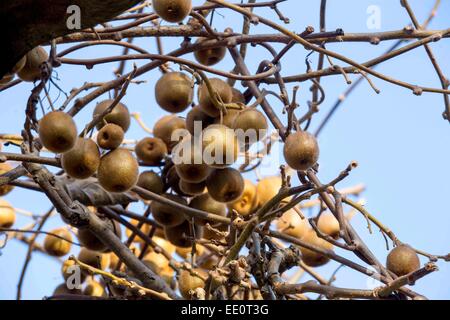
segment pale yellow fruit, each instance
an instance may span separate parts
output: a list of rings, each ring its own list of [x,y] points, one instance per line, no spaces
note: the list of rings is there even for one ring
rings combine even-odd
[[[282,181],[280,176],[271,176],[261,179],[258,183],[256,188],[256,192],[258,196],[258,203],[261,207],[265,204],[275,196],[277,195],[282,185]],[[284,200],[287,201],[291,198],[289,197]]]
[[[339,237],[340,228],[338,220],[337,220],[333,214],[329,213],[323,213],[319,218],[317,222],[317,227],[322,233],[332,237],[335,238]]]
[[[12,227],[16,219],[16,216],[15,211],[11,204],[7,201],[2,199],[0,199],[0,227],[4,228],[8,228]]]
[[[328,263],[330,259],[323,255],[314,251],[304,248],[300,248],[302,255],[302,259],[305,264],[311,267],[317,267],[322,266]],[[318,237],[316,233],[313,229],[310,229],[301,240],[307,243],[315,246],[321,249],[326,250],[332,250],[334,245]]]
[[[106,297],[106,294],[105,289],[103,285],[96,281],[90,281],[87,285],[83,291],[83,294],[88,296],[95,297]]]
[[[72,246],[71,242],[73,238],[70,232],[65,228],[58,228],[50,231],[51,234],[46,235],[44,242],[44,248],[47,253],[52,256],[60,257],[66,255],[70,252]],[[63,239],[53,236],[53,234],[63,238]]]
[[[239,199],[233,202],[228,205],[231,210],[236,210],[238,214],[245,217],[249,215],[254,212],[258,205],[258,196],[256,187],[251,180],[245,179],[244,182],[244,189],[243,193]]]
[[[277,230],[290,236],[298,238],[302,238],[308,231],[309,226],[307,220],[301,218],[297,212],[293,208],[283,214],[277,221]]]

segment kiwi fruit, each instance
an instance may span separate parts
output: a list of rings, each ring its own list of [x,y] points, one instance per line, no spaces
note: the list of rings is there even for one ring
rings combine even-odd
[[[208,66],[212,66],[222,61],[225,56],[227,48],[224,46],[219,46],[221,47],[213,48],[201,49],[194,52],[195,59],[201,64]],[[199,38],[196,42],[196,44],[198,44],[207,40],[206,38]]]
[[[294,209],[291,209],[283,214],[277,221],[277,227],[278,231],[286,234],[293,237],[300,239],[309,231],[308,223],[306,219],[302,219]]]
[[[271,177],[266,177],[260,180],[257,185],[256,190],[256,191],[258,195],[258,202],[259,206],[263,206],[275,196],[277,195],[282,185],[282,180],[280,176],[269,176]]]
[[[292,169],[305,171],[312,167],[312,166],[316,164],[319,158],[319,147],[317,141],[315,137],[309,133],[304,131],[300,131],[289,135],[285,142],[284,149],[283,148],[284,157],[287,163]]]
[[[319,231],[326,235],[330,236],[336,239],[339,238],[340,230],[340,226],[338,221],[333,214],[329,213],[324,213],[320,215],[320,216],[317,220],[317,227]]]
[[[167,172],[165,176],[165,182],[166,188],[170,188],[176,193],[181,196],[188,196],[188,194],[184,193],[180,188],[180,182],[181,180],[176,170],[175,166],[172,166]]]
[[[97,137],[97,143],[100,148],[107,150],[112,150],[118,148],[121,144],[124,138],[124,133],[123,129],[119,126],[113,123],[109,123],[99,130]]]
[[[169,267],[169,261],[163,254],[155,252],[156,251],[151,251],[143,257],[142,262],[153,271],[157,274],[161,273],[163,269]]]
[[[178,279],[179,289],[181,294],[185,299],[190,300],[191,296],[190,292],[198,288],[204,288],[205,284],[204,278],[207,278],[207,272],[202,269],[198,268],[194,268],[192,271],[188,270],[181,270]]]
[[[83,295],[94,297],[107,297],[107,294],[103,285],[98,282],[94,280],[90,280],[84,289],[83,291]]]
[[[235,103],[241,103],[245,105],[246,103],[245,97],[243,93],[237,89],[236,88],[232,88],[232,102]]]
[[[311,267],[317,267],[322,266],[328,263],[330,259],[323,255],[314,251],[302,247],[300,248],[302,255],[302,259],[305,264]],[[333,250],[333,245],[325,240],[318,237],[316,233],[313,229],[309,229],[306,233],[301,240],[307,243],[315,246],[324,250]]]
[[[159,17],[168,22],[174,23],[178,23],[183,21],[189,14],[192,8],[192,0],[153,0],[152,5],[155,12]]]
[[[131,122],[130,113],[128,108],[124,103],[119,102],[112,110],[112,111],[105,116],[97,125],[97,129],[99,130],[107,123],[112,123],[120,126],[125,133],[129,128]],[[114,100],[108,99],[110,100],[105,100],[97,104],[94,110],[93,115],[94,118],[99,116],[113,104]]]
[[[222,117],[222,119],[220,116],[216,118],[215,117],[214,123],[217,124],[221,124],[228,127],[229,128],[233,129],[235,120],[241,111],[236,109],[227,109],[226,115],[225,113]]]
[[[233,168],[226,168],[224,169],[217,169],[213,172],[209,176],[206,181],[206,185],[209,193],[213,199],[219,202],[226,203],[232,202],[237,200],[242,194],[244,190],[244,180],[240,172]]]
[[[65,256],[70,252],[71,248],[72,236],[70,232],[65,228],[58,228],[49,232],[52,233],[45,236],[44,243],[44,248],[47,253],[52,256],[59,257]],[[63,238],[63,239],[53,236],[53,234]]]
[[[72,149],[62,155],[61,160],[62,167],[69,176],[76,179],[86,179],[92,176],[96,172],[99,167],[100,163],[100,153],[98,147],[95,142],[90,139],[77,138],[75,145]]]
[[[172,140],[172,135],[175,131],[180,130],[186,130],[186,124],[185,120],[175,115],[166,115],[159,119],[155,124],[153,128],[153,132],[154,136],[163,140],[167,147],[170,152],[175,145],[182,139],[182,136],[179,136],[180,140]]]
[[[99,239],[97,237],[93,232],[86,228],[78,229],[77,237],[81,245],[86,248],[94,251],[105,252],[109,251],[108,247]],[[108,229],[114,232],[116,236],[120,239],[122,235],[121,232],[121,228],[119,223],[110,219],[104,219]]]
[[[199,106],[194,106],[187,114],[186,121],[186,125],[187,129],[191,135],[195,136],[199,136],[205,128],[206,128],[214,122],[214,118],[211,117],[204,113]],[[198,129],[199,130],[195,130],[197,125]]]
[[[191,79],[186,75],[180,72],[170,72],[164,74],[157,82],[155,88],[155,97],[157,102],[162,109],[168,112],[175,113],[179,113],[185,111],[191,104],[193,100],[193,88]]]
[[[81,249],[78,255],[78,260],[83,263],[95,268],[99,269],[104,270],[108,268],[110,263],[110,254],[103,253],[96,251],[90,250],[86,248],[81,248]]]
[[[164,190],[164,184],[162,178],[156,173],[152,171],[145,171],[140,174],[136,185],[151,192],[158,194],[162,194]],[[148,200],[152,200],[150,199],[145,199]]]
[[[239,132],[236,134],[244,134],[246,139],[250,139],[250,141],[245,141],[245,143],[251,145],[262,139],[266,136],[268,127],[268,123],[266,117],[259,111],[253,108],[248,108],[238,114],[235,119],[233,124],[233,128]],[[241,141],[242,144],[244,141]]]
[[[7,185],[9,184],[5,184],[0,186],[0,196],[3,196],[11,192],[14,187],[15,186]],[[14,169],[13,168],[10,164],[0,162],[0,176],[8,172]]]
[[[229,210],[235,210],[240,216],[246,217],[253,213],[256,209],[258,205],[258,195],[256,189],[256,187],[251,180],[245,179],[244,182],[244,190],[241,196],[236,200],[228,204]]]
[[[203,162],[203,156],[202,149],[199,143],[192,142],[192,136],[187,136],[173,149],[173,155],[172,159],[175,164],[175,168],[178,175],[182,180],[192,183],[199,183],[206,180],[212,170],[210,167]]]
[[[160,165],[165,156],[168,152],[166,144],[159,138],[154,138],[148,137],[141,140],[136,144],[135,148],[135,152],[138,159],[142,161],[145,165],[156,166]]]
[[[225,204],[216,201],[207,193],[205,193],[192,198],[189,204],[189,207],[217,215],[226,217],[227,213],[227,208]],[[207,225],[205,224],[209,221],[195,217],[194,222],[195,223],[202,226]]]
[[[173,227],[181,224],[184,222],[185,218],[184,214],[180,210],[173,207],[167,204],[161,203],[156,201],[152,201],[151,205],[151,209],[154,219],[159,223],[164,226]],[[187,201],[183,198],[179,196],[168,194],[164,194],[163,197],[172,201],[185,205],[187,205]]]
[[[81,272],[81,268],[77,265],[75,261],[70,259],[68,259],[63,262],[61,269],[61,272],[63,277],[65,281],[67,281],[72,277],[78,276],[80,277],[76,280],[79,280],[80,284],[84,282],[86,278],[86,274]]]
[[[102,157],[98,168],[97,177],[100,184],[106,191],[119,193],[127,191],[134,187],[138,179],[139,171],[139,166],[137,161],[129,150],[122,148],[118,148],[108,153]]]
[[[203,181],[199,183],[191,183],[180,179],[179,183],[179,187],[182,192],[190,196],[200,195],[200,194],[204,193],[206,187],[206,183],[207,182]]]
[[[169,241],[175,246],[184,248],[191,247],[193,244],[194,239],[193,230],[194,229],[196,239],[201,239],[203,235],[203,228],[195,223],[193,229],[191,224],[188,220],[184,220],[184,222],[179,225],[172,227],[164,227],[165,238]]]
[[[12,205],[7,201],[3,199],[0,199],[0,227],[3,228],[9,228],[13,226],[15,222],[16,218],[16,214],[14,209]]]
[[[210,166],[216,168],[225,168],[235,163],[239,155],[239,141],[233,130],[223,125],[218,124],[214,124],[204,130],[202,136],[203,158],[205,163]]]
[[[387,257],[387,261],[386,263],[387,269],[399,277],[404,276],[417,270],[420,268],[420,260],[415,250],[408,245],[403,244],[396,247],[391,251]]]
[[[207,86],[204,82],[200,87],[198,92],[199,102],[200,107],[204,113],[212,117],[218,117],[220,114],[220,110],[215,106],[208,90]],[[210,78],[209,81],[212,88],[220,98],[218,98],[219,102],[226,104],[230,103],[232,99],[232,91],[230,86],[224,81],[218,78]]]
[[[72,117],[66,113],[59,111],[53,111],[46,114],[39,122],[39,137],[43,146],[53,153],[60,153],[67,152],[73,148],[77,140],[77,127]]]
[[[33,82],[41,78],[41,65],[49,59],[48,55],[44,48],[39,46],[33,49],[26,54],[26,62],[25,64],[18,73],[18,77],[22,80],[28,82]]]
[[[77,295],[81,295],[82,293],[81,289],[73,288],[75,289],[70,289],[68,288],[66,283],[63,283],[59,285],[54,289],[52,296],[58,296]]]

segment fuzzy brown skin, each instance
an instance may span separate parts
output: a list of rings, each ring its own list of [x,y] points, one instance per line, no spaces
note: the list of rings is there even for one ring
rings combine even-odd
[[[122,128],[115,124],[111,123],[106,125],[98,132],[97,139],[97,143],[100,148],[107,150],[112,150],[118,148],[121,144],[124,138],[124,132]]]
[[[100,164],[100,153],[98,147],[95,142],[89,139],[78,138],[76,142],[74,147],[69,151],[63,154],[61,158],[61,163],[63,168],[70,177],[77,179],[86,179],[92,176],[97,170]]]
[[[189,207],[196,209],[214,214],[221,216],[227,216],[227,208],[225,204],[215,201],[208,193],[204,193],[193,198],[189,203]],[[199,219],[195,218],[194,221],[197,224],[201,226],[205,226],[208,221],[203,219]]]
[[[163,140],[156,138],[144,138],[137,143],[135,147],[135,152],[139,160],[143,161],[147,165],[158,165],[161,163],[168,151],[167,147]]]
[[[190,12],[192,8],[192,4],[191,0],[153,0],[152,5],[155,12],[163,19],[168,22],[175,23],[181,22],[187,17]]]
[[[202,269],[197,268],[192,271],[196,272],[193,274],[187,270],[181,270],[179,277],[179,287],[181,295],[186,299],[190,300],[191,298],[189,292],[198,288],[202,288],[206,285],[204,281],[201,277],[194,275],[196,273],[204,277],[208,276],[206,272]]]
[[[193,244],[193,240],[194,236],[192,233],[192,227],[188,220],[184,220],[182,224],[172,227],[165,227],[164,229],[165,237],[169,242],[178,247],[185,248],[191,247]],[[195,234],[195,238],[198,239],[202,238],[203,232],[203,228],[195,224],[194,223]]]
[[[226,47],[216,47],[218,48],[214,48],[199,50],[194,52],[195,59],[200,63],[207,66],[212,66],[222,61],[225,56],[227,49]],[[205,41],[204,38],[201,38],[197,40],[197,44],[198,43]]]
[[[297,132],[290,134],[285,143],[283,152],[286,161],[288,165],[292,168],[296,170],[300,170],[305,171],[312,167],[315,163],[316,164],[319,158],[319,147],[316,138],[310,134],[302,131],[303,132]]]
[[[203,130],[213,123],[215,119],[211,117],[204,113],[199,106],[194,106],[188,113],[186,117],[186,125],[187,129],[191,135],[199,136]],[[199,127],[198,132],[195,132],[195,125],[197,121],[197,126]],[[201,127],[199,123],[199,121],[201,123]]]
[[[45,115],[39,122],[39,137],[43,146],[53,153],[61,153],[69,151],[74,147],[77,140],[77,127],[72,117],[64,112],[58,111],[54,111]]]
[[[410,246],[406,245],[399,245],[390,252],[387,258],[386,267],[387,265],[388,270],[392,272],[398,276],[403,276],[415,271],[420,268],[420,262],[419,258],[417,254]]]
[[[185,216],[180,212],[168,205],[154,201],[151,204],[151,209],[154,219],[159,223],[164,226],[170,227],[174,227],[182,224],[185,220]],[[169,194],[165,194],[162,196],[168,199],[179,203],[187,206],[187,201],[183,198],[173,195]]]
[[[266,136],[268,127],[268,123],[266,117],[259,111],[253,108],[249,108],[239,113],[236,117],[233,124],[233,128],[236,130],[242,130],[243,133],[255,131],[256,134],[255,137],[258,141],[250,141],[254,143],[261,140]]]
[[[29,51],[26,55],[26,62],[25,64],[18,73],[18,77],[22,80],[28,82],[32,82],[36,80],[41,78],[41,65],[48,60],[48,55],[45,49],[41,47],[37,47]]]
[[[87,249],[88,248],[81,248],[81,249],[78,255],[78,260],[95,268],[98,268],[104,270],[109,266],[110,262],[110,255],[108,254],[103,253]]]
[[[226,115],[225,113],[221,119],[220,116],[216,118],[215,119],[214,123],[217,124],[221,124],[226,126],[229,128],[233,129],[234,124],[235,120],[241,111],[234,109],[228,109]]]
[[[158,194],[162,194],[164,189],[164,184],[162,178],[156,173],[152,171],[145,171],[140,174],[138,180],[137,185],[151,192]]]
[[[5,184],[0,186],[0,196],[4,196],[13,190],[14,186],[8,185],[9,184]],[[0,163],[0,176],[12,170],[13,170],[13,168],[10,164],[6,163]]]
[[[173,154],[176,155],[177,161],[175,167],[177,173],[180,178],[185,181],[192,183],[199,183],[206,180],[206,179],[212,171],[212,169],[204,163],[202,161],[202,150],[200,146],[196,146],[192,141],[191,136],[187,137],[174,148]]]
[[[130,115],[129,110],[126,105],[122,103],[118,103],[109,114],[108,114],[101,120],[97,126],[99,130],[107,123],[112,123],[120,126],[125,133],[129,129],[130,123]],[[94,117],[103,113],[113,102],[113,100],[104,100],[96,105],[93,114]]]
[[[318,267],[327,264],[330,260],[329,258],[318,253],[302,247],[300,248],[302,255],[302,261],[307,265],[311,267]],[[332,244],[318,237],[314,230],[310,229],[301,240],[309,244],[314,245],[325,250],[332,250],[333,246]]]
[[[213,199],[219,202],[226,203],[232,202],[238,199],[242,194],[244,190],[244,180],[240,172],[233,168],[228,168],[224,169],[218,169],[211,173],[206,182],[207,188],[209,193]]]
[[[217,117],[220,115],[220,111],[213,103],[210,97],[209,92],[205,83],[200,86],[198,94],[199,98],[199,105],[203,112],[212,117]],[[220,79],[216,78],[211,78],[209,80],[213,89],[217,92],[223,103],[227,104],[231,102],[232,98],[232,92],[231,88],[227,83]]]
[[[139,172],[139,165],[137,161],[133,156],[131,152],[123,148],[119,148],[110,152],[102,157],[98,168],[97,177],[100,184],[106,191],[113,192],[124,192],[129,190],[137,183]]]
[[[204,193],[206,186],[205,180],[199,183],[190,183],[183,180],[180,180],[179,184],[179,188],[180,188],[182,192],[190,196],[195,196]]]
[[[83,294],[81,289],[68,289],[67,284],[65,283],[63,283],[59,285],[54,289],[52,296],[56,296],[79,295]]]
[[[67,240],[66,242],[65,240],[52,236],[54,235],[47,235],[44,240],[44,248],[47,253],[52,256],[61,257],[68,254],[71,249],[71,243],[68,241],[72,241],[72,235],[67,229],[63,228],[59,228],[51,231],[50,233],[54,234]]]
[[[234,131],[226,126],[218,124],[214,124],[205,129],[202,136],[202,142],[204,161],[206,164],[214,168],[224,168],[230,166],[235,163],[239,155],[240,144],[237,136],[236,136]]]
[[[186,129],[186,124],[185,120],[175,115],[166,115],[161,118],[156,122],[154,126],[153,131],[154,136],[163,140],[167,147],[170,153],[171,149],[180,141],[172,141],[172,135],[175,130],[179,130]]]
[[[155,97],[159,106],[166,111],[173,113],[179,113],[185,111],[191,104],[193,100],[193,89],[191,79],[185,74],[178,72],[171,72],[163,75],[157,82],[155,86]]]
[[[235,88],[232,88],[232,102],[236,103],[240,103],[244,104],[246,103],[245,98],[242,92]]]

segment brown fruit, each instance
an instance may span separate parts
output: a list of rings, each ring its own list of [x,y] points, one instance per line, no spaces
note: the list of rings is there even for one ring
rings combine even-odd
[[[58,228],[49,232],[63,238],[64,239],[58,238],[52,235],[46,235],[44,242],[44,248],[47,253],[52,256],[59,257],[66,255],[70,252],[71,248],[72,234],[65,228]]]
[[[184,270],[180,271],[178,280],[179,288],[181,295],[186,299],[191,299],[190,291],[198,288],[202,288],[205,286],[205,282],[203,279],[207,278],[207,274],[203,269],[196,268],[191,271],[189,270]]]
[[[237,103],[241,103],[245,105],[246,104],[245,97],[242,92],[235,88],[232,88],[232,102]]]
[[[169,261],[163,254],[155,252],[156,251],[152,251],[146,255],[142,260],[143,263],[153,271],[158,274],[160,274],[165,268],[169,267]]]
[[[203,162],[203,156],[202,149],[200,143],[193,142],[191,136],[186,136],[181,142],[174,147],[172,154],[173,154],[172,161],[174,162],[176,171],[179,177],[183,180],[192,183],[199,183],[206,180],[210,173],[211,173],[212,169]]]
[[[204,193],[193,198],[189,203],[189,207],[217,215],[226,217],[227,213],[227,208],[225,204],[215,201],[208,193]],[[194,221],[197,224],[203,226],[208,222],[207,220],[195,218]]]
[[[175,168],[175,166],[172,166],[168,171],[166,175],[166,187],[170,187],[174,192],[181,196],[189,196],[183,192],[180,188],[180,182],[181,180]]]
[[[0,199],[0,227],[4,228],[8,228],[12,227],[16,219],[16,216],[15,211],[11,204],[7,201],[3,199]]]
[[[110,113],[105,116],[97,125],[97,129],[101,129],[106,123],[112,123],[120,126],[125,133],[129,129],[130,123],[130,114],[127,106],[119,102],[113,109]],[[104,100],[96,105],[93,113],[93,117],[99,116],[106,110],[107,110],[114,101],[115,100]]]
[[[216,64],[223,60],[225,56],[227,48],[224,46],[219,46],[221,47],[202,49],[194,52],[195,59],[200,63],[207,66],[211,66]],[[204,38],[200,38],[196,41],[196,45],[204,41],[208,41]]]
[[[184,181],[185,180],[180,180],[179,183],[179,187],[183,193],[184,193],[190,196],[200,195],[200,194],[204,193],[206,187],[206,183],[207,182],[203,181],[199,183],[192,183]]]
[[[322,266],[329,262],[329,258],[321,254],[311,250],[302,247],[300,248],[302,255],[302,259],[305,264],[311,267],[317,267]],[[315,246],[324,250],[332,250],[333,246],[332,244],[318,237],[314,230],[310,229],[304,236],[301,240],[307,243]]]
[[[66,283],[63,283],[59,285],[54,289],[52,296],[57,296],[76,295],[81,295],[82,293],[81,289],[75,289],[77,288],[71,289],[68,288]]]
[[[98,269],[104,270],[108,268],[110,263],[110,254],[93,251],[86,248],[81,248],[81,249],[78,255],[78,260],[81,262]]]
[[[96,297],[106,297],[107,295],[104,286],[98,282],[94,280],[93,280],[88,283],[83,291],[83,294],[87,296]]]
[[[154,136],[163,140],[167,147],[170,152],[174,146],[182,139],[182,136],[174,137],[179,139],[172,140],[172,134],[178,130],[186,130],[186,124],[185,120],[175,115],[166,115],[157,121],[154,126],[153,131]]]
[[[220,111],[214,104],[211,98],[206,84],[204,82],[200,87],[198,92],[199,100],[199,105],[203,112],[212,117],[216,117],[220,115]],[[216,78],[211,78],[213,79],[209,79],[212,88],[220,98],[218,100],[225,104],[230,103],[232,99],[232,92],[231,88],[227,83],[220,79]]]
[[[13,168],[10,164],[6,163],[0,162],[0,176],[12,170],[13,170]],[[0,196],[3,196],[11,192],[14,187],[15,186],[7,185],[9,184],[5,184],[0,186]]]
[[[239,141],[233,130],[223,125],[214,124],[210,126],[203,131],[202,137],[203,157],[203,161],[208,165],[215,168],[223,168],[231,165],[235,163],[239,155]]]
[[[316,138],[312,135],[304,131],[300,131],[289,135],[285,142],[283,153],[286,161],[288,165],[292,168],[296,170],[300,170],[304,171],[309,169],[318,161],[319,157],[319,147]]]
[[[256,210],[258,203],[258,195],[256,190],[256,186],[250,180],[246,179],[244,181],[244,190],[241,196],[235,201],[228,204],[230,210],[234,210],[240,215],[244,217],[248,216]]]
[[[162,161],[168,152],[167,147],[163,140],[156,138],[149,138],[149,137],[141,140],[136,144],[135,148],[135,152],[139,160],[143,161],[146,165],[155,166],[160,165]]]
[[[162,194],[164,190],[164,184],[162,178],[156,173],[152,171],[145,171],[140,174],[138,179],[137,186],[142,187],[142,188],[154,193],[158,194]],[[150,199],[145,199],[148,200],[152,200]]]
[[[244,180],[240,172],[233,168],[227,168],[225,169],[217,169],[210,175],[206,181],[207,188],[209,193],[213,199],[219,202],[227,203],[235,201],[241,196],[244,190]]]
[[[333,214],[329,213],[322,213],[317,222],[317,227],[322,233],[332,237],[336,239],[339,237],[340,231],[340,226],[338,221]]]
[[[259,141],[265,137],[267,133],[268,125],[266,118],[261,112],[253,108],[248,108],[237,115],[233,124],[233,129],[235,129],[241,143],[251,145]],[[241,137],[240,135],[244,135]]]
[[[418,256],[416,252],[408,245],[399,245],[392,250],[388,255],[386,265],[388,270],[392,272],[399,277],[403,276],[420,269],[420,261]]]
[[[44,48],[40,47],[36,47],[30,51],[26,55],[26,62],[22,69],[18,73],[19,78],[24,81],[29,82],[33,82],[41,78],[41,65],[48,60],[48,55]]]
[[[153,0],[152,2],[153,8],[155,12],[159,17],[168,22],[177,23],[183,21],[189,14],[192,8],[192,4],[191,0]]]
[[[109,123],[104,126],[98,133],[97,138],[97,143],[101,149],[112,150],[118,148],[121,144],[124,138],[124,133],[123,129],[119,126],[113,123]]]
[[[187,114],[186,121],[186,125],[187,129],[191,135],[196,136],[200,136],[203,130],[213,123],[215,119],[211,117],[204,113],[199,106],[194,106]],[[199,128],[196,130],[194,129]]]
[[[81,245],[86,248],[94,251],[105,252],[109,251],[108,247],[99,239],[98,239],[96,235],[86,228],[87,229],[78,229],[77,236]],[[116,236],[120,239],[122,237],[120,224],[116,221],[114,221],[109,219],[105,219],[104,221],[109,229],[114,232]]]
[[[98,147],[95,142],[90,139],[78,138],[74,146],[71,150],[67,152],[62,155],[61,160],[62,167],[69,176],[76,179],[85,179],[91,177],[97,170],[100,164],[100,153]]]
[[[157,82],[155,88],[155,98],[160,107],[166,111],[173,113],[178,113],[182,112],[188,108],[192,102],[193,98],[193,85],[191,79],[183,73],[177,72],[165,73]]]
[[[308,223],[306,219],[302,219],[295,210],[291,209],[283,214],[277,221],[277,227],[278,231],[286,234],[293,237],[300,239],[309,231],[309,227]]]
[[[231,129],[233,129],[235,120],[239,114],[240,112],[240,110],[234,109],[227,109],[226,115],[225,113],[222,118],[222,120],[219,115],[217,118],[216,117],[214,123],[217,124],[221,124]]]
[[[165,238],[169,241],[174,245],[178,247],[186,248],[192,246],[194,237],[192,227],[188,220],[184,220],[183,223],[174,227],[165,227],[164,230],[165,234]],[[203,232],[203,228],[195,224],[194,225],[195,238],[198,239],[202,238]]]
[[[104,189],[110,192],[124,192],[129,190],[134,187],[138,179],[139,171],[139,166],[137,161],[133,156],[131,152],[126,149],[118,148],[108,153],[102,157],[98,168],[97,177],[100,184]]]
[[[183,213],[178,209],[172,207],[172,206],[155,201],[152,201],[151,205],[151,209],[154,219],[159,223],[164,226],[173,227],[181,224],[185,221],[185,217]],[[169,194],[164,194],[163,197],[172,201],[185,205],[188,205],[185,199],[181,197]]]
[[[72,117],[66,113],[59,111],[54,111],[46,114],[39,122],[39,137],[43,146],[53,153],[60,153],[67,152],[73,148],[77,140],[77,127]]]
[[[61,272],[65,281],[69,280],[69,278],[79,280],[80,284],[84,282],[86,278],[86,274],[81,272],[81,268],[77,265],[75,261],[70,259],[68,259],[64,261],[62,265]],[[75,278],[78,277],[78,279]]]

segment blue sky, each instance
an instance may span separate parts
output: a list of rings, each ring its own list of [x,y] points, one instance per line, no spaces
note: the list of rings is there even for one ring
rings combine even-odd
[[[321,152],[319,177],[324,181],[332,179],[354,159],[361,165],[339,187],[345,187],[363,183],[368,187],[364,195],[368,210],[392,229],[401,240],[423,250],[437,254],[450,253],[450,214],[447,203],[450,177],[449,124],[442,119],[443,103],[442,95],[424,94],[420,97],[415,96],[408,90],[394,86],[377,79],[372,79],[381,92],[378,96],[365,82],[349,97],[319,138]],[[374,32],[367,28],[367,8],[371,5],[379,6],[381,13],[381,31],[402,29],[410,21],[399,1],[383,0],[328,0],[327,30],[341,28],[346,32]],[[423,47],[382,64],[377,70],[399,79],[422,85],[439,87],[439,83]],[[60,266],[55,260],[37,253],[33,255],[25,281],[23,298],[38,299],[50,294],[61,281]],[[156,106],[153,87],[159,76],[159,71],[155,70],[140,78],[148,82],[140,85],[131,85],[123,101],[134,111],[141,112],[144,121],[150,126],[164,113]],[[0,93],[2,112],[0,127],[1,133],[19,133],[24,121],[24,109],[32,84],[21,84],[6,92]],[[17,282],[26,252],[26,246],[11,240],[0,255],[0,299],[14,299]],[[87,82],[110,80],[116,64],[96,66],[93,70],[75,66],[64,66],[58,69],[59,84],[66,92]],[[280,9],[291,19],[290,30],[301,31],[310,24],[318,30],[319,1],[290,1],[280,5]],[[439,261],[440,271],[417,283],[413,289],[433,299],[450,299],[449,283],[450,265]],[[387,42],[376,46],[364,43],[344,44],[329,44],[328,48],[359,61],[364,61],[383,53],[392,43]],[[19,208],[43,214],[51,205],[41,194],[17,189],[5,198]],[[326,91],[326,99],[312,125],[313,130],[347,86],[340,75],[321,80]],[[381,261],[388,255],[382,237],[376,229],[373,235],[368,234],[362,217],[357,217],[352,222]],[[283,76],[305,72],[304,60],[308,52],[296,45],[286,56],[282,66]],[[365,288],[370,284],[367,278],[345,267],[340,270],[335,285],[344,287]],[[450,40],[443,40],[431,45],[445,74],[450,75]],[[222,11],[223,16],[215,15],[214,26],[221,31],[230,24],[238,32],[241,28],[241,19],[229,11]],[[99,57],[120,54],[121,50],[110,46],[85,49],[71,56],[80,58]],[[430,26],[431,30],[449,28],[450,0],[444,0],[437,16]],[[270,58],[262,48],[250,48],[248,58],[249,69],[255,71],[260,61]],[[434,1],[411,0],[411,4],[421,21],[425,19]],[[91,103],[76,119],[80,129],[87,122],[96,103]],[[299,102],[303,107],[310,98],[309,83],[300,83]],[[135,43],[152,52],[156,52],[155,39],[140,39]],[[263,174],[274,174],[280,164],[273,157],[262,170]],[[126,138],[140,138],[146,133],[134,122]],[[179,45],[181,39],[171,39],[163,42],[166,53]],[[216,68],[229,71],[233,66],[231,57],[227,56]],[[334,262],[318,270],[327,277],[337,268]],[[268,9],[256,9],[257,13],[278,21],[276,16]],[[62,225],[60,218],[54,217],[46,226],[46,230]],[[252,32],[260,33],[272,32],[263,26],[252,27]],[[20,216],[16,226],[24,226],[30,221]],[[283,107],[276,101],[271,99],[274,109],[280,112]],[[314,54],[310,59],[315,64],[318,56]],[[56,88],[52,87],[52,93],[56,98]],[[142,211],[142,204],[133,209]],[[64,100],[62,95],[56,105]],[[193,1],[197,5],[203,1]]]

